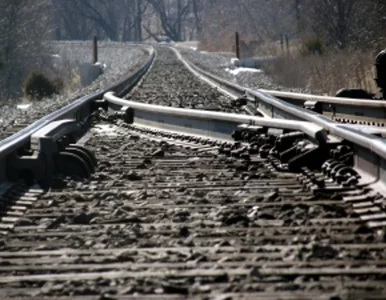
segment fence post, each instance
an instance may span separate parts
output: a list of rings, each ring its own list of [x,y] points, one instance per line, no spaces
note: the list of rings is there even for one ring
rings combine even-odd
[[[96,36],[94,36],[93,39],[93,63],[94,65],[97,61],[98,63],[98,41]]]
[[[289,40],[288,34],[285,35],[286,45],[287,55],[289,56],[290,55]]]
[[[240,58],[240,44],[239,33],[237,32],[235,33],[236,49],[236,56],[239,60]]]
[[[280,40],[281,50],[283,54],[284,52],[284,41],[283,34],[280,34]]]

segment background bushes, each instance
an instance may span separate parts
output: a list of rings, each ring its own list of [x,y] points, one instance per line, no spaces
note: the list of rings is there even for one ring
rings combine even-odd
[[[50,79],[42,73],[38,72],[32,72],[25,81],[24,86],[24,95],[30,99],[41,100],[42,98],[51,96],[54,94],[58,94],[63,87],[63,82],[59,79],[52,80]]]

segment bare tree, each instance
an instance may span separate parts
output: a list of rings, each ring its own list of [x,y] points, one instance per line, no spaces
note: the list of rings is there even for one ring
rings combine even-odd
[[[88,38],[91,32],[96,33],[96,29],[100,30],[108,38],[112,40],[118,40],[119,36],[119,25],[121,21],[122,14],[117,14],[120,7],[116,1],[90,0],[85,0],[81,1],[75,0],[68,0],[64,1],[58,0],[54,0],[55,6],[61,13],[65,27],[68,32],[72,32],[83,38],[82,34],[86,33]],[[88,23],[95,25],[93,26],[88,26]]]
[[[60,40],[63,39],[80,40],[84,40],[90,37],[93,30],[93,28],[90,21],[86,18],[81,17],[77,10],[73,6],[71,1],[52,0],[53,5],[55,10],[56,28],[56,38]],[[82,1],[79,5],[83,5]]]
[[[147,2],[143,0],[117,0],[113,1],[97,0],[68,0],[64,1],[60,0],[52,0],[54,4],[59,21],[57,23],[58,32],[57,36],[60,40],[61,38],[70,39],[78,39],[83,40],[88,39],[95,34],[104,39],[128,41],[142,41],[142,18],[148,6]]]
[[[353,30],[355,19],[355,7],[361,1],[357,0],[319,0],[317,4],[310,2],[314,2],[310,0],[303,6],[310,11],[306,14],[309,19],[308,26],[318,35],[323,36],[327,43],[335,46],[340,49],[345,48],[349,43]]]
[[[191,5],[190,1],[186,0],[147,0],[151,5],[154,11],[158,16],[163,33],[171,39],[175,41],[182,41],[184,38],[185,23],[188,16],[190,12]],[[153,33],[150,28],[145,28],[147,32],[151,35],[156,38],[157,34]]]
[[[202,31],[202,17],[204,6],[203,0],[192,0],[192,11],[194,16],[194,20],[195,28],[199,37]]]

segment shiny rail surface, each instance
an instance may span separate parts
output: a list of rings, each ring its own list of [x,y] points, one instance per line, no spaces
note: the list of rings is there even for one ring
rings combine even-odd
[[[134,123],[147,123],[151,122],[156,126],[160,128],[172,129],[177,129],[184,132],[192,132],[209,136],[219,136],[230,139],[233,131],[241,124],[250,124],[273,128],[287,128],[291,130],[296,130],[304,132],[313,139],[321,143],[325,143],[327,138],[326,132],[321,127],[310,122],[286,120],[280,119],[272,119],[218,112],[211,112],[203,110],[197,110],[177,108],[146,104],[130,101],[117,97],[111,92],[104,94],[104,99],[110,103],[123,107],[127,107],[133,110]]]
[[[291,103],[298,106],[304,106],[306,102],[320,103],[320,108],[323,114],[330,117],[339,122],[378,126],[384,127],[386,124],[386,101],[380,100],[369,100],[322,96],[278,91],[266,90],[260,90],[263,92]]]

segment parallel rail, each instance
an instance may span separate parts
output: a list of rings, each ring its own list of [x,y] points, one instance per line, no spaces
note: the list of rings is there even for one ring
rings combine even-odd
[[[386,123],[386,101],[378,100],[369,100],[320,96],[316,95],[267,90],[260,90],[263,92],[280,99],[298,106],[304,106],[307,101],[320,103],[322,113],[327,116],[331,117],[337,121],[347,123],[369,125],[385,127]]]

